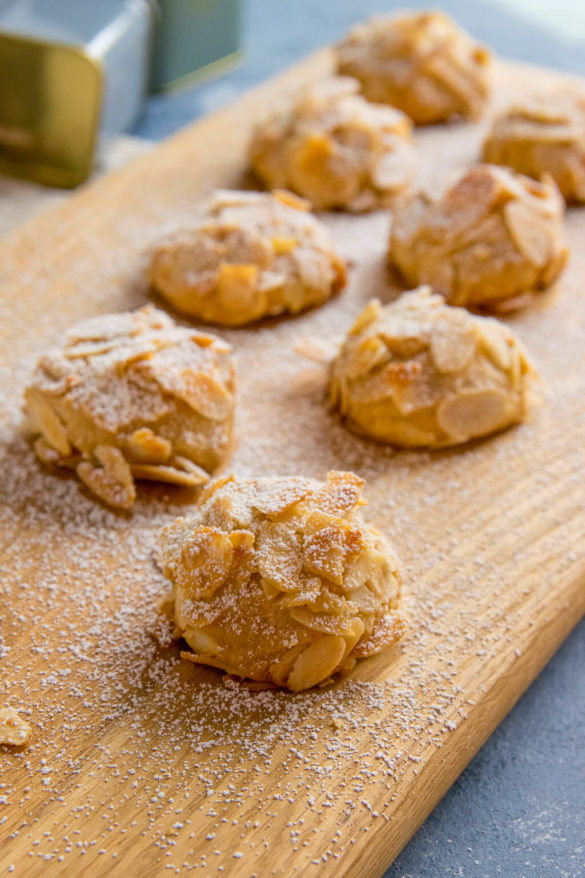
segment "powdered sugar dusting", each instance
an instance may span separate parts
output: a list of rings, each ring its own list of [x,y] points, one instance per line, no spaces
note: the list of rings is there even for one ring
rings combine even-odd
[[[150,871],[198,869],[204,874],[269,875],[277,858],[305,869],[316,863],[333,875],[356,864],[365,841],[390,827],[407,790],[420,791],[423,774],[462,741],[467,718],[492,690],[496,673],[511,679],[585,568],[582,457],[585,434],[582,286],[584,215],[571,210],[567,233],[574,257],[560,289],[511,322],[535,360],[544,381],[545,399],[526,425],[459,451],[401,454],[350,435],[323,404],[324,375],[293,353],[297,337],[340,338],[371,295],[387,301],[397,292],[388,283],[383,261],[389,220],[385,215],[325,217],[341,252],[353,260],[349,290],[319,310],[254,329],[220,333],[235,347],[239,379],[234,472],[241,477],[299,474],[320,480],[329,469],[352,469],[366,479],[364,515],[389,538],[403,559],[412,633],[397,649],[360,663],[351,677],[334,688],[297,694],[247,691],[218,673],[180,661],[177,646],[161,647],[149,632],[162,629],[155,607],[168,588],[155,563],[160,527],[188,509],[196,494],[154,485],[143,490],[131,515],[110,511],[91,498],[74,477],[42,470],[21,431],[20,400],[38,355],[80,318],[144,305],[146,251],[178,215],[189,211],[194,195],[215,186],[213,167],[203,184],[179,140],[108,186],[97,212],[91,194],[80,197],[70,215],[67,209],[22,231],[18,249],[8,241],[1,254],[2,274],[0,376],[5,393],[1,402],[0,657],[2,696],[32,727],[31,743],[22,751],[0,752],[0,814],[6,861],[33,875],[51,866],[55,873],[105,875],[143,863]],[[417,138],[425,161],[423,176],[469,164],[478,150],[479,127],[424,133]],[[80,239],[84,228],[91,229],[91,247]]]

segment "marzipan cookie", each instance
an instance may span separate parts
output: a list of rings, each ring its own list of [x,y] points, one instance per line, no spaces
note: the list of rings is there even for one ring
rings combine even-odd
[[[236,676],[297,691],[327,682],[336,674],[349,672],[358,657],[370,655],[398,641],[406,626],[399,611],[400,579],[398,562],[387,540],[359,516],[363,480],[348,472],[329,472],[326,482],[297,477],[246,480],[222,479],[206,489],[193,516],[178,519],[163,530],[161,558],[164,571],[173,584],[175,622],[193,652],[183,654],[193,662],[216,667]]]
[[[231,452],[235,398],[235,376],[231,347],[217,337],[176,325],[167,315],[149,305],[137,311],[96,317],[69,330],[64,345],[41,357],[25,394],[25,405],[33,431],[40,434],[35,442],[35,452],[44,463],[72,468],[92,492],[110,505],[126,509],[132,506],[136,497],[136,478],[192,487],[208,482],[208,473],[225,461]]]
[[[201,220],[192,228],[177,232],[155,250],[149,269],[150,283],[178,310],[203,321],[229,326],[239,326],[286,312],[294,314],[313,306],[321,305],[344,286],[346,281],[345,264],[337,253],[330,231],[310,213],[308,203],[287,192],[268,193],[219,191],[214,196]]]
[[[384,306],[374,299],[357,319],[331,366],[330,383],[330,401],[351,429],[363,435],[398,446],[436,448],[460,444],[495,432],[524,419],[528,406],[529,380],[535,373],[519,340],[508,327],[492,318],[474,316],[464,309],[449,306],[426,286],[402,295],[390,305]]]

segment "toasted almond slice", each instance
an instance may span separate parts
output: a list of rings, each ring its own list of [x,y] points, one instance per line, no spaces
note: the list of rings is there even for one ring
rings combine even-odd
[[[202,470],[201,474],[189,472],[176,468],[170,465],[158,464],[138,464],[130,463],[130,469],[134,478],[152,481],[157,481],[187,487],[194,487],[209,482],[209,475]]]
[[[511,363],[511,350],[513,343],[507,328],[497,321],[491,318],[485,318],[476,324],[479,330],[479,343],[485,348],[489,358],[500,370],[507,371]]]
[[[276,189],[271,194],[282,203],[293,208],[306,212],[310,211],[311,207],[310,203],[308,200],[301,198],[287,190]]]
[[[179,395],[195,410],[209,420],[218,421],[223,421],[229,416],[233,408],[233,398],[224,386],[212,375],[207,372],[185,369],[182,374],[183,386]]]
[[[342,585],[347,553],[347,548],[343,533],[334,526],[328,526],[318,531],[306,540],[303,549],[303,557],[305,569],[312,574],[323,577],[338,585]]]
[[[513,422],[520,419],[518,411],[514,411],[506,394],[498,390],[466,390],[448,397],[439,404],[437,411],[437,420],[441,428],[450,437],[459,441],[463,441],[495,432]]]
[[[361,494],[364,484],[364,480],[353,472],[345,471],[330,471],[327,475],[327,480],[323,489],[315,493],[311,498],[311,503],[317,506],[323,511],[332,515],[341,516],[345,515],[357,505],[365,504],[361,499]]]
[[[379,299],[372,299],[366,306],[357,318],[350,330],[348,335],[358,335],[378,318],[382,307]]]
[[[128,442],[128,450],[136,460],[146,463],[157,464],[165,463],[169,459],[172,449],[171,443],[167,440],[153,433],[151,429],[144,427],[138,429],[133,433]]]
[[[253,500],[253,507],[270,518],[278,516],[312,493],[314,486],[309,479],[291,477],[274,483],[268,480],[260,484]]]
[[[431,336],[430,354],[437,371],[443,374],[462,372],[466,367],[474,355],[477,343],[474,324],[467,314],[461,312],[461,319],[453,319],[458,312],[449,312],[449,318],[441,318],[435,322]]]
[[[212,597],[217,590],[227,581],[234,556],[234,546],[228,535],[217,529],[200,525],[195,531],[191,532],[182,544],[180,553],[181,563],[177,566],[176,584],[185,590],[185,596],[192,600],[198,600]]]
[[[35,424],[49,445],[56,449],[62,457],[67,457],[73,452],[67,435],[66,428],[54,410],[42,394],[32,389],[28,389],[26,393],[26,404]]]
[[[282,591],[294,593],[298,592],[302,575],[301,570],[301,557],[299,540],[293,528],[284,523],[265,521],[260,526],[257,543],[258,549],[257,557],[258,571],[265,581],[269,582],[271,586]]]
[[[136,498],[136,489],[130,468],[119,450],[111,446],[97,446],[95,450],[96,458],[104,465],[97,467],[88,461],[81,461],[76,468],[77,474],[90,490],[107,503],[118,508],[128,509],[132,506]]]
[[[385,344],[376,336],[369,336],[360,341],[357,347],[352,348],[348,359],[345,365],[345,374],[349,380],[365,375],[389,358],[388,350]]]
[[[328,636],[320,638],[309,646],[297,657],[287,679],[287,687],[293,691],[300,691],[316,685],[330,676],[344,657],[346,649],[346,643],[343,637],[337,636]]]
[[[20,717],[17,711],[11,707],[0,708],[0,744],[4,744],[14,746],[23,746],[28,740],[32,731],[30,725]]]
[[[367,637],[357,643],[352,650],[352,655],[356,657],[366,657],[379,652],[396,642],[403,636],[407,629],[407,623],[403,616],[396,612],[392,612],[379,619],[376,620],[372,631]]]
[[[187,627],[183,633],[183,638],[196,653],[208,656],[214,656],[222,649],[212,636],[201,629],[196,627]]]
[[[315,613],[303,606],[290,609],[291,617],[304,626],[312,630],[330,634],[346,635],[352,631],[352,627],[353,617],[345,615],[339,615],[331,613]]]
[[[551,231],[547,222],[538,211],[534,210],[530,205],[520,201],[510,201],[504,207],[504,218],[511,236],[516,246],[529,262],[537,267],[542,268],[550,258],[551,250]]]
[[[306,647],[305,642],[293,647],[287,651],[276,661],[270,666],[270,675],[274,681],[279,686],[285,686],[289,674],[297,658]]]

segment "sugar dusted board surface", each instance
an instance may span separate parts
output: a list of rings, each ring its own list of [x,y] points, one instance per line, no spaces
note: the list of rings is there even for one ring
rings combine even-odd
[[[222,333],[236,348],[239,374],[238,445],[231,468],[240,476],[300,473],[321,478],[330,468],[351,468],[367,479],[365,515],[391,538],[404,562],[410,633],[398,648],[360,663],[350,678],[333,688],[296,695],[225,687],[220,674],[180,660],[177,647],[162,648],[149,633],[158,626],[154,605],[167,588],[154,562],[160,526],[187,510],[194,497],[173,489],[143,488],[132,516],[113,513],[90,498],[74,477],[52,475],[38,466],[22,433],[21,394],[40,351],[57,342],[68,325],[88,316],[142,306],[147,294],[143,273],[149,247],[167,230],[189,219],[198,200],[215,188],[241,185],[244,150],[252,120],[285,92],[329,70],[330,56],[324,51],[175,138],[3,240],[0,246],[1,509],[0,514],[0,705],[11,704],[32,727],[31,743],[21,750],[0,747],[0,870],[31,875],[159,875],[168,871],[245,876],[288,875],[379,876],[585,611],[585,361],[584,352],[585,211],[569,210],[566,227],[573,258],[562,282],[533,308],[510,321],[532,353],[544,381],[543,401],[527,424],[467,448],[439,453],[396,452],[352,437],[323,406],[324,374],[293,353],[296,339],[340,337],[369,297],[394,298],[384,265],[388,215],[325,215],[341,251],[353,263],[349,288],[322,309],[257,328]],[[423,183],[437,189],[476,159],[485,123],[428,129],[416,134]],[[495,71],[495,105],[519,93],[565,81],[552,72],[499,62]]]

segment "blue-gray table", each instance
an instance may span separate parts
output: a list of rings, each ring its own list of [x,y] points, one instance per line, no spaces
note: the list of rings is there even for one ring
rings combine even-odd
[[[465,876],[469,878],[574,878],[585,875],[585,625],[583,621],[461,776],[388,871],[384,878],[439,878],[443,876]],[[238,94],[289,65],[307,53],[340,37],[350,24],[373,13],[403,5],[382,0],[297,0],[285,3],[278,0],[249,0],[244,20],[245,60],[243,66],[215,81],[172,96],[150,98],[144,116],[133,133],[146,138],[162,139],[197,117],[234,99]],[[573,46],[497,6],[478,0],[448,0],[440,5],[479,39],[491,46],[501,55],[585,75],[585,49]],[[425,8],[428,4],[413,1],[412,8]]]

